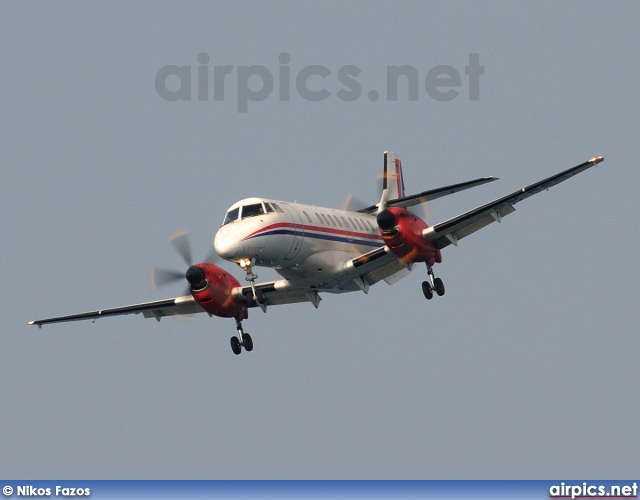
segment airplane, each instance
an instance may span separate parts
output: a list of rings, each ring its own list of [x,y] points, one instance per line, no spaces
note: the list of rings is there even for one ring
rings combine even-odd
[[[409,209],[442,197],[498,180],[493,175],[406,196],[400,155],[385,150],[382,191],[379,203],[357,210],[327,208],[256,197],[240,200],[229,208],[214,239],[214,251],[220,258],[236,264],[245,272],[245,286],[224,269],[207,260],[193,265],[186,232],[179,232],[170,239],[188,266],[186,273],[159,270],[151,275],[162,283],[186,279],[190,293],[179,297],[27,322],[40,328],[45,324],[141,313],[146,318],[155,318],[158,322],[162,317],[199,313],[235,319],[237,334],[229,339],[234,354],[253,350],[253,338],[243,330],[242,321],[248,318],[249,309],[258,307],[265,313],[270,306],[307,302],[318,308],[321,300],[320,293],[368,292],[371,286],[383,280],[391,285],[410,274],[416,264],[426,263],[427,278],[422,284],[422,292],[427,300],[446,294],[443,281],[434,275],[433,266],[442,262],[442,250],[450,245],[458,245],[460,240],[515,211],[515,204],[568,179],[602,162],[604,158],[600,156],[437,224],[431,226]],[[282,279],[256,284],[255,267],[273,268]]]

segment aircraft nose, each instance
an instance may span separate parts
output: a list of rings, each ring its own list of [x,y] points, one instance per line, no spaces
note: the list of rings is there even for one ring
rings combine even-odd
[[[219,231],[216,235],[214,239],[214,248],[217,254],[221,257],[225,259],[232,259],[238,252],[239,248],[238,244],[237,239],[232,236],[223,233]]]

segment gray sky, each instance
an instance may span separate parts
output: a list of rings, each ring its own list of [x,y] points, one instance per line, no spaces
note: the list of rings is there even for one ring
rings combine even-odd
[[[0,398],[0,476],[7,478],[205,478],[615,478],[636,476],[639,467],[638,262],[638,157],[639,5],[634,2],[403,2],[399,3],[347,2],[185,2],[3,2],[0,6],[2,129],[0,201],[2,211]],[[401,153],[408,193],[489,175],[501,176],[501,181],[430,204],[432,224],[601,154],[607,158],[600,166],[517,205],[518,212],[445,250],[436,271],[447,287],[447,296],[426,302],[420,290],[424,266],[393,286],[381,282],[365,294],[325,295],[318,311],[308,303],[252,312],[244,328],[253,335],[255,351],[236,357],[228,347],[234,321],[202,316],[193,324],[171,318],[159,322],[131,316],[34,328],[27,320],[178,296],[184,285],[152,292],[147,277],[151,265],[181,269],[182,263],[165,239],[176,229],[189,229],[195,256],[204,258],[227,207],[243,197],[260,196],[338,207],[350,190],[369,203],[379,200],[376,183],[385,148]],[[239,113],[239,67],[261,65],[274,76],[274,90]],[[166,101],[155,90],[156,75],[166,65],[192,66],[192,100]],[[446,64],[460,75],[459,95],[450,101],[434,100],[424,88],[430,69]],[[401,79],[397,102],[386,99],[387,66],[411,65],[419,75],[419,99],[410,101]],[[295,85],[297,74],[310,65],[325,66],[331,75],[308,79],[309,90],[327,89],[331,96],[315,103],[302,98]],[[359,67],[360,98],[349,102],[338,98],[340,67]],[[198,53],[209,55],[210,99],[198,100]],[[479,100],[469,99],[469,54],[480,54]],[[212,98],[215,66],[231,65],[223,101]],[[290,97],[280,101],[280,66],[290,68]],[[257,269],[261,281],[276,277],[269,269]],[[258,91],[261,80],[254,76],[249,87]],[[291,56],[288,65],[278,62],[282,52]],[[177,76],[164,83],[176,91]],[[241,280],[240,270],[225,264]]]

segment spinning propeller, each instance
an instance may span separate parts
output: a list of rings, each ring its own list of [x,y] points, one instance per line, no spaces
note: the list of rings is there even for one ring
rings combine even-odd
[[[420,204],[410,207],[409,206],[409,210],[427,222],[431,216],[431,212],[428,200],[425,198],[420,200]],[[417,207],[422,207],[421,210]]]
[[[188,232],[184,229],[175,232],[169,237],[169,241],[188,267],[186,272],[177,270],[157,268],[151,268],[149,276],[151,287],[155,290],[186,279],[192,285],[198,285],[204,278],[204,273],[201,268],[194,266],[192,259],[192,254]],[[215,263],[219,258],[212,247],[207,256],[202,262]],[[191,293],[188,288],[185,293]]]
[[[356,196],[351,192],[348,192],[345,197],[342,203],[340,210],[343,212],[351,211],[352,212],[357,212],[362,209],[367,208],[368,204],[364,202]]]

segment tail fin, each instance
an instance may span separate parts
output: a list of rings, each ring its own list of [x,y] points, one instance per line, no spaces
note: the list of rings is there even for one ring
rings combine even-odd
[[[380,210],[384,209],[388,200],[391,200],[404,197],[405,195],[404,184],[400,157],[398,154],[391,151],[384,151],[384,158],[383,188],[380,203]]]

